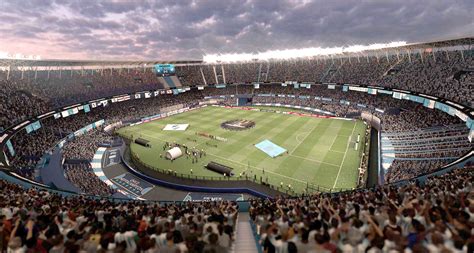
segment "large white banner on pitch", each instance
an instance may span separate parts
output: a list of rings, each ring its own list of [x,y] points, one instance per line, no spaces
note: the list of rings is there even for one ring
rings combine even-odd
[[[188,128],[189,124],[167,124],[163,130],[168,131],[184,131]]]

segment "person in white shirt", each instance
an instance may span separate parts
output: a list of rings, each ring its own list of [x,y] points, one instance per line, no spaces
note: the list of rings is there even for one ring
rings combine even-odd
[[[124,226],[119,233],[118,231],[114,236],[114,240],[116,244],[119,244],[125,242],[126,246],[126,252],[128,252],[132,253],[136,251],[137,247],[135,240],[136,239],[137,233],[136,231],[126,231],[126,229]]]
[[[230,248],[232,241],[230,235],[224,232],[224,226],[221,224],[219,224],[218,227],[218,232],[219,230],[218,237],[219,237],[218,242],[219,245],[227,249]]]

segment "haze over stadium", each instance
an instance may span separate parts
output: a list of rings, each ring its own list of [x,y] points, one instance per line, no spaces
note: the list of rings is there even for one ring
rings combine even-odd
[[[263,252],[267,253],[406,252],[474,252],[474,32],[474,1],[365,1],[255,0],[237,1],[41,0],[21,1],[3,0],[0,6],[0,252],[47,252],[234,253]]]

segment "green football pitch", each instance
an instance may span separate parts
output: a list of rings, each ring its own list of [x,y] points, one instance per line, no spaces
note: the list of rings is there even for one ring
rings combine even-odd
[[[360,164],[362,151],[360,147],[355,151],[356,136],[360,134],[360,143],[364,143],[365,124],[361,121],[312,117],[259,111],[242,110],[237,108],[206,107],[142,124],[123,128],[118,131],[119,135],[129,139],[141,137],[150,141],[151,147],[147,148],[134,143],[130,145],[131,152],[137,155],[141,162],[149,166],[166,171],[170,170],[182,175],[201,178],[210,177],[225,179],[221,174],[207,170],[204,166],[213,161],[233,168],[234,178],[246,177],[252,180],[263,181],[284,190],[290,190],[298,193],[355,188],[357,183],[358,169]],[[183,156],[172,162],[164,158],[165,151],[163,147],[166,142],[177,143],[205,151],[206,155],[198,159],[197,163],[192,163],[192,159]],[[240,131],[232,131],[221,128],[221,123],[232,119],[242,119],[254,121],[255,127]],[[258,149],[254,145],[266,139],[288,151],[277,157],[273,158]],[[163,128],[168,124],[190,124],[186,131],[164,131]],[[228,139],[224,142],[197,135],[196,132],[203,132]]]

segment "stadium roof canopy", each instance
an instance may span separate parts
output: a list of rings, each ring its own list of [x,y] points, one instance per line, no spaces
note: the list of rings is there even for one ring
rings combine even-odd
[[[181,65],[202,64],[203,60],[164,61],[142,60],[137,61],[115,60],[74,60],[52,59],[9,59],[0,59],[0,67],[20,67],[33,68],[37,67],[46,68],[70,68],[85,67],[83,68],[100,66],[113,67],[137,67],[152,66],[156,64],[170,64]],[[357,53],[358,55],[379,52],[394,51],[417,50],[421,49],[444,48],[462,46],[466,49],[471,49],[474,44],[474,37],[466,37],[460,38],[422,43],[412,43],[397,47],[382,49],[362,51]],[[349,54],[343,54],[347,56]],[[340,54],[335,56],[340,56]]]
[[[417,43],[412,43],[408,44],[403,41],[399,41],[387,43],[379,43],[368,45],[346,45],[337,47],[327,48],[316,47],[295,49],[271,50],[263,52],[251,53],[229,53],[204,55],[204,63],[214,64],[259,61],[291,60],[304,59],[323,59],[332,58],[330,59],[372,56],[378,57],[382,55],[387,55],[428,52],[462,50],[467,50],[471,49],[474,41],[474,37],[465,37],[440,41]]]
[[[445,40],[432,42],[418,43],[412,43],[402,47],[403,48],[409,49],[428,48],[439,48],[456,46],[465,45],[474,45],[474,37],[463,37],[465,38],[460,38]]]
[[[0,59],[0,67],[7,67],[11,66],[24,67],[74,67],[99,66],[134,66],[138,67],[147,66],[152,66],[156,64],[174,64],[178,65],[197,64],[203,62],[199,60],[179,61],[157,61],[145,60],[137,61],[103,60],[105,61],[97,60],[73,60],[51,59],[44,59],[39,60],[33,59]]]

